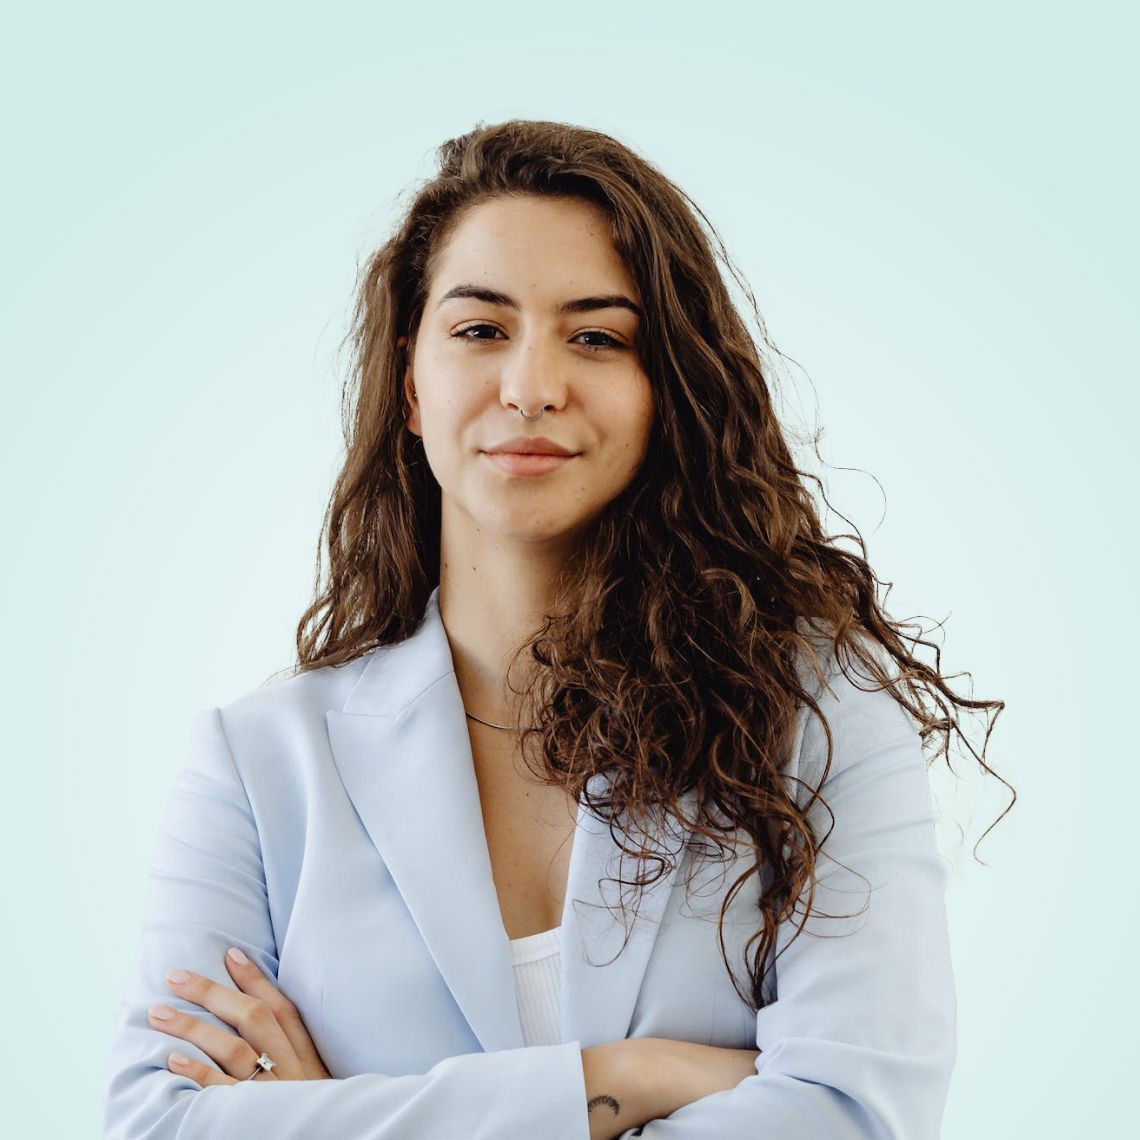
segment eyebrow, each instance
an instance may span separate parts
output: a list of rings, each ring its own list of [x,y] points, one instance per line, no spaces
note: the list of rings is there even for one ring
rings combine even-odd
[[[559,315],[583,313],[612,308],[621,308],[629,310],[640,318],[643,316],[641,308],[633,301],[623,294],[608,294],[596,296],[579,298],[562,303],[556,310]],[[515,299],[504,293],[486,287],[470,284],[460,284],[448,290],[440,299],[436,307],[440,307],[448,300],[456,298],[471,298],[517,310],[521,307]]]

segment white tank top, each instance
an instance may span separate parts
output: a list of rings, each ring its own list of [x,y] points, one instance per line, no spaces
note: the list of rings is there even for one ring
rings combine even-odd
[[[524,1042],[527,1046],[560,1044],[560,926],[526,937],[510,940],[514,969],[514,981]]]

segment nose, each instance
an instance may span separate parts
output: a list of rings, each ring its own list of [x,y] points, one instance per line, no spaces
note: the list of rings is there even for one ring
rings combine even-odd
[[[500,382],[500,401],[503,407],[523,413],[533,419],[543,411],[553,410],[566,406],[567,384],[563,371],[566,366],[565,361],[559,359],[561,345],[544,345],[537,336],[517,341],[516,349],[503,364]]]

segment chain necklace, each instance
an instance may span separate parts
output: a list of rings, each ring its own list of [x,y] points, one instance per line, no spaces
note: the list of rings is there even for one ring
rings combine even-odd
[[[466,716],[486,726],[507,731],[519,731],[518,726],[510,726],[497,724],[483,720],[468,712],[467,711]],[[532,731],[535,726],[531,726],[526,731]]]

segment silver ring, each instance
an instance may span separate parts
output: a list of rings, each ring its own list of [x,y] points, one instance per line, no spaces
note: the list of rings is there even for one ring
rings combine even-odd
[[[256,1066],[252,1073],[242,1080],[249,1080],[256,1076],[262,1072],[269,1072],[276,1067],[276,1063],[263,1051],[256,1061]]]
[[[541,418],[545,411],[545,407],[535,416],[529,416],[520,408],[520,414],[524,420],[532,422],[536,421]]]

